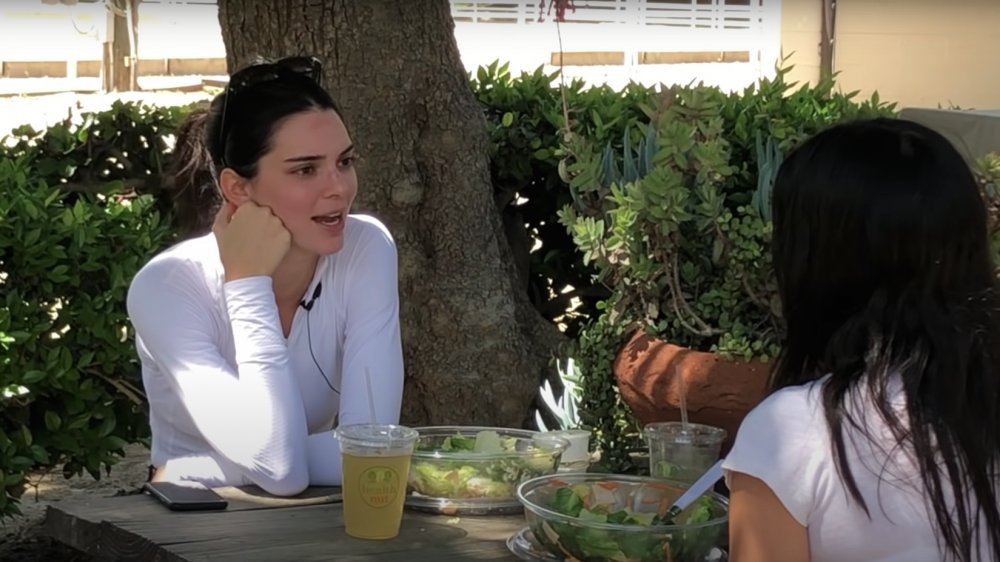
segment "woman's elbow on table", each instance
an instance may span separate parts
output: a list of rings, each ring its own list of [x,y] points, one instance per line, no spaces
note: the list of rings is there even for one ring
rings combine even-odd
[[[269,494],[284,497],[299,495],[307,489],[310,483],[308,466],[303,463],[296,463],[283,467],[256,470],[247,475],[251,481]]]

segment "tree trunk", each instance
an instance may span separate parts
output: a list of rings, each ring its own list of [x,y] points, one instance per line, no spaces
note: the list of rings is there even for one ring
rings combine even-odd
[[[548,371],[553,347],[562,340],[559,332],[538,314],[518,285],[516,271],[492,196],[485,119],[472,92],[455,43],[449,0],[281,0],[270,2],[251,0],[219,0],[219,16],[231,72],[260,57],[268,59],[301,54],[313,54],[324,60],[324,81],[338,103],[361,155],[358,210],[374,214],[388,225],[399,246],[401,315],[407,376],[402,420],[411,424],[492,424],[520,427],[528,422],[539,384]]]
[[[108,20],[107,41],[104,46],[103,77],[103,91],[121,92],[137,90],[137,68],[138,10],[139,0],[105,0],[108,11]]]

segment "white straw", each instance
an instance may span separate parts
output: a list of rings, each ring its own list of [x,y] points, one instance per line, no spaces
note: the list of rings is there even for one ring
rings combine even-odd
[[[370,372],[368,366],[365,369],[365,374],[366,384],[368,396],[368,401],[370,417],[370,423],[376,423],[375,409],[374,402],[372,385]]]
[[[687,404],[687,390],[686,381],[682,375],[678,366],[674,366],[674,376],[677,382],[679,389],[679,397],[682,426],[682,431],[686,434],[689,429],[689,414]]]

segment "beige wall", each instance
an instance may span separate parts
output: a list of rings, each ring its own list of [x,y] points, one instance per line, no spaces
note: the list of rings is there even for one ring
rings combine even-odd
[[[801,83],[814,82],[819,78],[820,58],[819,46],[821,37],[822,15],[822,7],[821,0],[781,0],[781,56],[786,59],[784,65],[794,65],[787,79]]]
[[[899,107],[950,107],[989,109],[1000,108],[1000,0],[838,0],[834,62],[834,70],[839,72],[838,85],[844,91],[859,90],[865,97],[877,90],[882,99],[898,102]],[[790,62],[797,65],[793,78],[803,80],[815,80],[818,76],[818,46],[821,23],[821,0],[782,0],[783,52],[797,51]]]

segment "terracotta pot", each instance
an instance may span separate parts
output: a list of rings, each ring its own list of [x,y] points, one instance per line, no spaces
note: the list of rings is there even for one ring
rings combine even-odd
[[[728,452],[741,422],[748,412],[764,398],[771,366],[769,362],[728,360],[711,353],[700,352],[674,345],[651,337],[640,331],[635,334],[619,353],[614,364],[614,373],[623,399],[642,425],[653,422],[680,420],[680,391],[685,387],[689,421],[724,428],[727,432],[727,438],[723,445],[723,455]]]

